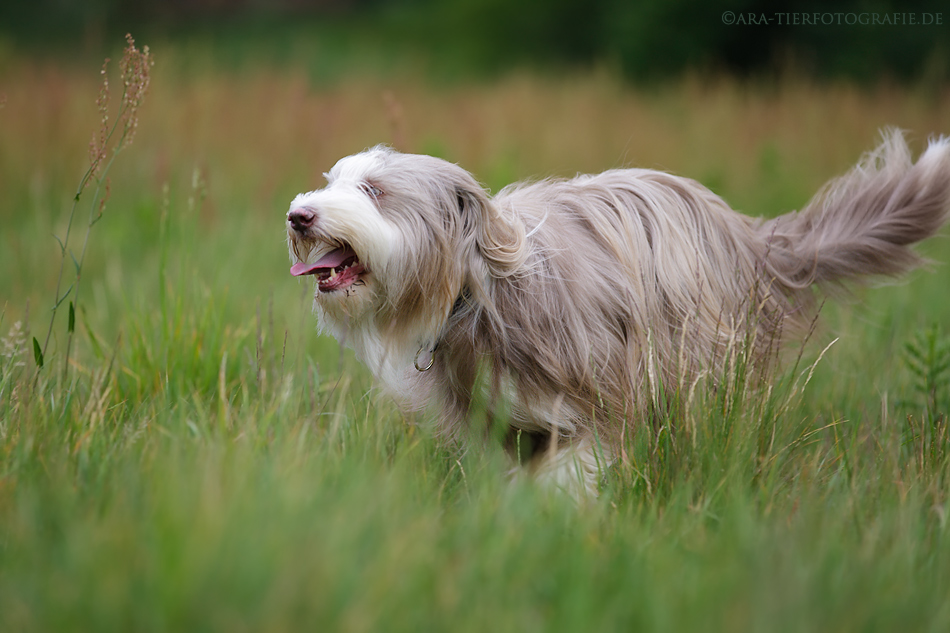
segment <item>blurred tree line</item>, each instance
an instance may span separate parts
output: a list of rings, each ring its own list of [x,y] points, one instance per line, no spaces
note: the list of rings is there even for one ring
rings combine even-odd
[[[252,21],[268,25],[279,40],[283,24],[293,23],[373,32],[380,40],[436,56],[449,56],[473,72],[496,72],[519,64],[551,68],[607,63],[634,79],[657,79],[692,70],[718,70],[741,75],[769,73],[792,69],[819,77],[846,77],[864,82],[887,77],[902,81],[945,82],[950,78],[950,6],[945,0],[853,0],[791,2],[787,0],[163,0],[7,0],[0,4],[0,32],[21,46],[44,45],[54,38],[94,40],[132,29],[158,29],[171,37],[180,28],[222,29],[236,23]]]

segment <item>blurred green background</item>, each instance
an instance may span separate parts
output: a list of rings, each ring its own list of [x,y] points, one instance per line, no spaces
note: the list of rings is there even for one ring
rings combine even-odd
[[[565,67],[611,66],[631,79],[661,79],[698,69],[742,75],[762,75],[792,68],[816,77],[845,78],[866,82],[888,77],[902,81],[940,81],[950,73],[950,32],[945,1],[843,0],[834,3],[751,0],[520,0],[170,0],[162,3],[131,0],[15,0],[0,7],[0,31],[17,45],[36,50],[99,52],[128,30],[153,42],[162,37],[212,37],[219,54],[242,61],[263,55],[270,61],[301,60],[301,53],[331,50],[349,64],[371,59],[379,64],[408,56],[442,76],[497,74],[519,64],[550,71]],[[888,23],[864,26],[852,24],[863,13]],[[734,21],[723,17],[731,11]]]

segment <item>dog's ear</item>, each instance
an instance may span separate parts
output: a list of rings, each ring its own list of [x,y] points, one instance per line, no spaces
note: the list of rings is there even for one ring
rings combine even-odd
[[[524,227],[517,218],[504,214],[489,198],[485,190],[481,187],[466,173],[467,179],[457,183],[455,189],[461,223],[461,229],[463,242],[474,241],[475,255],[481,259],[487,267],[488,274],[496,278],[508,277],[515,274],[524,262]]]

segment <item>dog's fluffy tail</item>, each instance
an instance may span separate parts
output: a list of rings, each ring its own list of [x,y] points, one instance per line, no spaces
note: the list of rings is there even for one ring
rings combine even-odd
[[[895,129],[883,132],[883,142],[847,174],[828,183],[801,212],[785,215],[759,226],[760,233],[768,242],[767,262],[773,277],[789,289],[802,289],[813,284],[826,287],[844,284],[866,277],[899,275],[921,264],[921,259],[909,247],[936,233],[950,216],[950,138],[944,137],[931,141],[928,148],[915,164],[901,132]]]

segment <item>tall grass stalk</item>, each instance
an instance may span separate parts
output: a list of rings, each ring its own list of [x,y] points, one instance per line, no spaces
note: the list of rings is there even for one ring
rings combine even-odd
[[[920,332],[904,345],[904,363],[911,377],[916,400],[913,404],[917,411],[907,414],[906,438],[905,443],[910,449],[920,470],[936,470],[944,475],[950,465],[950,430],[947,425],[950,412],[950,337],[942,336],[939,326],[935,324],[926,330]]]
[[[100,115],[100,125],[89,144],[89,165],[80,179],[69,213],[65,233],[62,239],[54,235],[60,247],[60,263],[48,329],[42,347],[34,336],[34,358],[38,368],[43,369],[58,310],[65,300],[73,295],[69,305],[66,346],[63,364],[63,378],[68,376],[70,354],[75,328],[76,308],[79,304],[79,293],[83,267],[93,227],[102,218],[110,193],[109,173],[119,153],[132,143],[138,126],[138,115],[148,90],[153,62],[148,46],[138,50],[131,35],[126,34],[127,44],[119,63],[122,91],[115,119],[110,124],[110,85],[107,71],[110,59],[106,59],[101,70],[102,82],[96,104]],[[69,248],[73,225],[84,193],[91,183],[95,184],[89,201],[86,229],[78,259]],[[75,271],[75,279],[66,290],[61,292],[68,258],[72,261]]]

